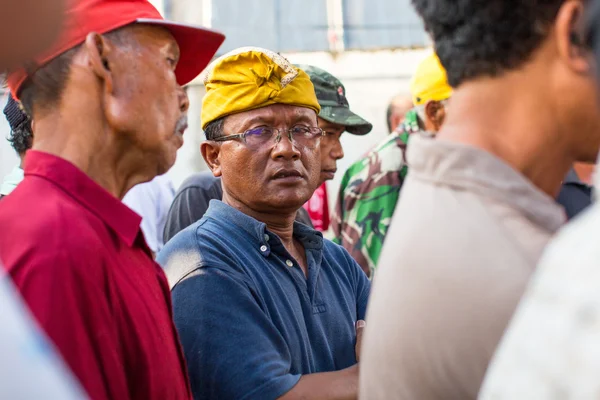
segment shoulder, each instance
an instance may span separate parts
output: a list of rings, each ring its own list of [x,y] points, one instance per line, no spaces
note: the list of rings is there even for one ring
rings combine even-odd
[[[163,267],[171,288],[191,273],[201,268],[211,267],[227,271],[237,271],[240,263],[237,255],[239,245],[244,239],[235,230],[220,223],[214,219],[205,217],[175,235],[163,248],[157,256],[157,262]]]
[[[209,172],[203,172],[191,176],[185,180],[175,194],[173,204],[177,204],[182,205],[189,204],[189,207],[200,208],[202,209],[206,207],[210,200],[215,199],[220,200],[222,197],[221,179],[215,177]]]
[[[596,233],[600,233],[600,206],[594,205],[564,227],[556,236],[547,248],[540,263],[546,268],[548,274],[549,273],[561,275],[565,278],[572,279],[583,271],[575,272],[579,269],[590,268],[591,265],[595,265],[600,258],[600,249],[593,239]],[[590,271],[587,271],[585,275],[589,276]],[[569,268],[564,268],[564,265],[569,265]]]
[[[179,192],[191,189],[208,189],[213,188],[218,186],[220,189],[221,182],[220,178],[214,177],[211,172],[200,172],[202,173],[193,174],[183,182],[178,191]]]
[[[203,260],[196,236],[196,232],[200,225],[206,220],[201,220],[189,226],[175,235],[172,239],[169,240],[158,254],[156,260],[164,270],[170,287],[172,288],[185,277],[201,266]]]
[[[341,271],[345,274],[349,272],[353,273],[358,271],[362,272],[362,270],[356,261],[352,257],[344,247],[331,241],[327,239],[323,239],[323,257],[326,262],[330,265],[336,265],[341,267]]]

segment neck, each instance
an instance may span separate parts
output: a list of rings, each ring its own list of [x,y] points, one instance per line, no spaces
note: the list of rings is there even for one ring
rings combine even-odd
[[[544,99],[552,99],[550,95],[544,96],[545,90],[544,83],[537,78],[531,78],[531,72],[508,73],[497,79],[487,78],[464,84],[457,89],[453,95],[446,119],[438,136],[439,140],[461,142],[484,150],[498,157],[525,176],[542,191],[553,197],[559,192],[562,181],[574,161],[574,157],[568,152],[569,145],[563,141],[568,135],[561,135],[562,129],[556,121],[556,116],[550,104],[544,104]]]
[[[115,142],[116,135],[112,133],[101,123],[95,124],[89,121],[93,116],[88,113],[86,121],[70,120],[66,121],[58,115],[45,116],[36,120],[36,128],[33,149],[55,155],[70,162],[110,193],[121,200],[130,188],[139,183],[149,180],[153,178],[139,169],[139,160],[132,159],[132,152],[125,146]]]
[[[284,246],[289,250],[293,245],[293,227],[296,214],[296,211],[286,211],[278,212],[278,210],[271,210],[267,212],[254,210],[242,202],[230,195],[228,193],[224,187],[222,202],[257,220],[266,224],[269,231],[277,235],[281,240]]]

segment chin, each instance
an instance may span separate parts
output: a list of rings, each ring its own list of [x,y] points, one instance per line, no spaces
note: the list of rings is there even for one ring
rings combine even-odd
[[[283,193],[280,192],[278,196],[273,199],[267,199],[267,201],[271,207],[275,208],[284,209],[293,209],[297,210],[301,208],[310,198],[312,196],[312,192],[310,193]]]

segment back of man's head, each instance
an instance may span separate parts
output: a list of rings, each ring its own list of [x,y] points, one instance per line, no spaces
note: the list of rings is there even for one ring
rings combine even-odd
[[[442,64],[446,68],[450,85],[455,88],[466,81],[482,77],[495,77],[508,70],[516,69],[526,62],[544,40],[550,29],[564,0],[548,0],[544,1],[528,0],[411,0],[414,6],[423,19],[427,30],[434,40],[436,51]]]

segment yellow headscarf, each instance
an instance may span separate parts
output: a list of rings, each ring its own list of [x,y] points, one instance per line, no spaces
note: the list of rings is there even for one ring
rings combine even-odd
[[[274,104],[285,104],[304,107],[312,109],[318,114],[320,109],[313,85],[305,72],[295,67],[286,59],[282,56],[269,50],[252,47],[243,47],[235,50],[215,60],[208,68],[203,76],[203,80],[206,87],[206,94],[203,99],[202,111],[201,116],[203,129],[211,122],[229,115],[260,108]]]
[[[431,100],[440,101],[445,100],[451,97],[453,91],[448,83],[446,71],[441,64],[437,55],[435,53],[431,54],[420,63],[412,80],[410,86],[411,94],[414,106],[422,105]]]

